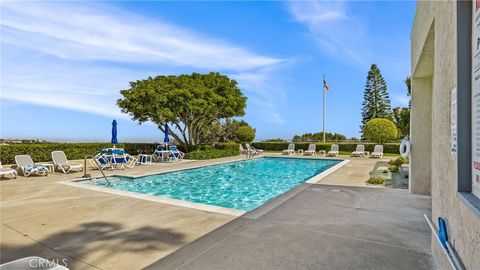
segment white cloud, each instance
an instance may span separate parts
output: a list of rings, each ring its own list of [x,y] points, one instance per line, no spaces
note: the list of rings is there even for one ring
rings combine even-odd
[[[285,103],[287,91],[281,84],[278,79],[274,74],[279,74],[279,70],[276,68],[265,68],[254,72],[243,72],[231,75],[231,77],[239,82],[239,87],[246,90],[248,98],[248,104],[254,106],[254,113],[260,116],[264,115],[261,120],[272,123],[283,123],[284,121],[278,110],[277,106]]]
[[[366,62],[366,56],[370,53],[367,44],[365,28],[362,22],[348,13],[348,9],[345,2],[310,1],[305,2],[301,1],[290,1],[286,3],[288,10],[296,21],[303,23],[308,27],[309,35],[320,45],[323,52],[329,55],[351,63],[355,63],[364,66]]]
[[[409,103],[410,99],[409,97],[402,95],[395,95],[394,97],[394,101],[396,101],[399,105],[403,107],[407,107]]]
[[[312,25],[317,24],[348,19],[343,3],[339,2],[321,2],[317,1],[299,2],[292,1],[288,3],[290,11],[294,16],[297,21],[307,23]]]
[[[283,61],[279,59],[257,55],[242,48],[223,41],[205,37],[174,25],[142,17],[116,9],[103,6],[97,6],[93,7],[85,5],[68,3],[39,3],[25,2],[21,3],[7,2],[2,2],[2,18],[1,22],[3,42],[30,49],[34,49],[63,58],[78,60],[104,60],[134,62],[165,62],[169,64],[194,66],[199,68],[242,69],[248,69],[268,66]]]
[[[276,94],[269,84],[272,80],[272,73],[266,71],[284,62],[282,59],[257,54],[234,44],[200,34],[156,18],[147,18],[102,4],[94,3],[62,3],[8,2],[4,1],[0,3],[2,15],[0,25],[2,50],[1,55],[2,76],[1,85],[1,97],[21,101],[117,117],[126,117],[114,104],[119,96],[118,90],[128,88],[128,81],[144,78],[150,75],[212,70],[235,74],[240,86],[247,91],[252,106],[265,115],[264,120],[268,122],[279,122],[280,116],[277,111],[275,102],[268,102],[268,96]],[[260,76],[256,78],[245,74],[256,74]]]

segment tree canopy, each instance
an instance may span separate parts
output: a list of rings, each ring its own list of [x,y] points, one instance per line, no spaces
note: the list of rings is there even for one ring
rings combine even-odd
[[[397,107],[393,109],[393,120],[398,130],[398,136],[400,137],[404,137],[409,135],[410,127],[410,115],[411,103],[411,99],[409,99],[408,107],[402,107],[404,108]],[[407,96],[411,97],[411,79],[409,75],[404,81],[407,89]]]
[[[388,119],[379,118],[375,118],[368,121],[365,125],[363,132],[365,138],[371,141],[381,144],[397,138],[397,129],[394,123]]]
[[[317,133],[306,133],[299,136],[300,135],[295,135],[292,139],[293,142],[308,142],[319,141],[323,140],[323,132],[319,132]],[[332,141],[336,141],[347,140],[346,136],[342,135],[342,134],[326,132],[325,134],[326,140]]]
[[[400,137],[404,137],[409,135],[410,125],[410,112],[409,108],[404,107],[404,108],[397,107],[393,109],[393,119],[396,126],[398,130],[398,136]]]
[[[362,105],[362,122],[361,129],[363,130],[365,125],[370,119],[377,118],[382,118],[391,119],[391,109],[390,100],[388,92],[386,83],[379,69],[376,64],[372,64],[370,70],[368,74],[364,92],[364,99]]]
[[[202,130],[201,135],[200,142],[205,143],[213,143],[222,142],[237,141],[237,130],[241,127],[246,126],[251,127],[248,123],[243,120],[238,120],[230,118],[225,118],[227,119],[222,119],[216,120],[210,125]]]
[[[164,131],[163,126],[166,123],[172,126],[168,133],[184,146],[188,152],[189,146],[201,143],[202,135],[215,120],[244,115],[247,99],[238,87],[236,81],[218,73],[212,72],[207,74],[192,73],[191,75],[161,75],[131,82],[129,89],[119,91],[123,97],[117,101],[118,106],[134,120],[141,124],[148,121],[155,123],[160,130]]]
[[[255,130],[249,126],[242,126],[237,129],[236,134],[237,140],[243,143],[248,143],[252,142],[255,138]]]

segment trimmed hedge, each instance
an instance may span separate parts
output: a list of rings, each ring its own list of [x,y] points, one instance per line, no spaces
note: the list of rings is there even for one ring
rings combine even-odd
[[[251,144],[254,148],[261,149],[267,151],[281,151],[287,149],[289,142],[255,142]],[[399,143],[387,143],[383,144],[384,148],[384,153],[399,154]],[[339,151],[351,152],[355,151],[357,144],[355,143],[337,143],[339,146]],[[333,143],[316,143],[316,150],[322,150],[329,151]],[[309,142],[303,142],[301,143],[295,143],[295,150],[301,149],[306,150],[308,149]],[[372,152],[374,149],[375,143],[360,143],[365,145],[365,150]]]
[[[51,152],[58,150],[64,151],[69,160],[76,160],[83,159],[88,155],[94,156],[102,149],[111,147],[113,145],[109,143],[27,143],[21,144],[0,145],[0,159],[2,164],[15,164],[14,156],[19,155],[26,154],[31,156],[34,162],[46,162],[51,161]],[[237,155],[239,154],[239,148],[238,143],[228,142],[226,143],[218,143],[213,146],[209,145],[200,145],[196,147],[198,152],[214,150],[214,153],[204,154],[200,154],[198,153],[191,155],[191,159],[197,155],[202,158],[198,159],[207,159],[208,155],[212,158]],[[145,154],[152,154],[155,150],[158,144],[148,143],[124,143],[122,144],[117,144],[117,148],[124,148],[126,152],[132,155]],[[182,147],[178,148],[183,151]],[[225,153],[219,153],[223,151]]]
[[[14,156],[19,155],[26,154],[31,156],[34,162],[44,162],[51,161],[51,152],[58,150],[64,151],[68,158],[72,160],[84,159],[88,155],[95,155],[102,149],[111,147],[113,145],[109,143],[30,143],[26,144],[13,144],[0,146],[0,159],[3,164],[15,164]],[[157,144],[139,143],[126,143],[124,144],[117,144],[117,148],[124,148],[127,153],[134,155],[136,155],[140,153],[149,154],[153,153],[156,148]]]
[[[240,154],[238,149],[236,150],[229,149],[223,150],[217,149],[213,149],[211,150],[197,150],[187,153],[185,157],[186,159],[201,160],[212,159],[226,157],[239,155]]]
[[[231,156],[235,156],[240,154],[239,148],[239,144],[232,142],[225,143],[218,143],[214,145],[201,145],[197,146],[197,149],[193,151],[186,154],[185,158],[188,159],[202,160],[218,158]]]

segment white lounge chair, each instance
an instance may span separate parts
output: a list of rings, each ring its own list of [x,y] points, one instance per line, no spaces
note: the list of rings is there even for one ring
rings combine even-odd
[[[383,145],[375,145],[374,150],[370,155],[370,157],[375,158],[383,158]]]
[[[291,154],[295,154],[295,145],[294,143],[290,143],[287,148],[288,149],[283,150],[282,153],[283,154],[289,155]]]
[[[44,166],[40,164],[35,164],[32,159],[29,155],[17,155],[16,157],[15,155],[15,160],[17,167],[17,171],[20,170],[24,176],[28,177],[29,176],[34,174],[39,175],[47,176],[48,174],[48,169]]]
[[[339,148],[338,144],[333,144],[331,145],[331,149],[327,154],[327,156],[330,156],[335,157],[339,155]]]
[[[316,153],[316,144],[309,144],[308,148],[309,149],[305,151],[304,154],[305,155],[315,155]]]
[[[257,149],[251,146],[247,143],[246,145],[247,151],[251,151],[252,152],[256,155],[264,153],[263,152],[263,150],[261,149]]]
[[[360,144],[356,146],[356,150],[351,153],[351,156],[354,157],[361,157],[365,156],[366,152],[365,151],[365,146]]]
[[[1,163],[0,161],[0,177],[9,176],[11,176],[15,179],[17,177],[17,173],[14,169],[8,168],[4,168]]]
[[[73,170],[74,171],[81,171],[83,170],[83,166],[82,164],[74,163],[69,162],[64,152],[62,151],[54,151],[51,153],[53,164],[54,164],[54,168],[60,168],[63,173],[68,173]]]

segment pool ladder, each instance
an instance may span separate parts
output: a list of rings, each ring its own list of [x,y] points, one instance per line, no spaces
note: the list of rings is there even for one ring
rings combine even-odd
[[[109,181],[104,173],[102,168],[101,167],[97,162],[97,161],[94,156],[88,155],[84,157],[84,176],[83,174],[82,178],[90,178],[90,175],[87,174],[87,159],[90,158],[94,161],[94,163],[99,171],[100,171],[108,185],[110,185],[110,181]]]

